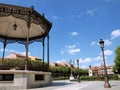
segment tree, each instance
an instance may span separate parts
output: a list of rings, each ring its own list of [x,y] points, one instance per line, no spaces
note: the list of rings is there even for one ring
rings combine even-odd
[[[115,55],[114,64],[115,62],[114,68],[114,72],[116,72],[120,74],[120,46],[118,46],[115,50]]]

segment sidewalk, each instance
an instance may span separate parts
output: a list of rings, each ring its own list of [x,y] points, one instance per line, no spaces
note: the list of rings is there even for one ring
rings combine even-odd
[[[104,88],[104,81],[85,81],[87,82],[83,81],[79,83],[77,82],[72,82],[68,80],[64,80],[66,81],[54,81],[52,86],[39,88],[31,89],[26,89],[29,90],[120,90],[120,81],[110,81],[111,88]]]

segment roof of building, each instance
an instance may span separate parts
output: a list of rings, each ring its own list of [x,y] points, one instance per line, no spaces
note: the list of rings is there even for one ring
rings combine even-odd
[[[11,53],[6,57],[8,58],[12,58],[10,57],[8,57],[10,55],[11,54],[16,55],[16,57],[24,58],[27,57],[23,54],[12,52]],[[39,59],[41,58],[34,56],[27,56],[32,59],[34,58],[38,60]]]

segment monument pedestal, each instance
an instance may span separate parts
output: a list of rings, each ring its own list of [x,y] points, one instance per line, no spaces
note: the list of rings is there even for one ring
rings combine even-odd
[[[70,81],[74,81],[75,80],[73,75],[71,74],[69,79]]]

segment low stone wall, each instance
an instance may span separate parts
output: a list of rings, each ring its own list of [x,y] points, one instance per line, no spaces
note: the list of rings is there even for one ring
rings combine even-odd
[[[52,83],[51,73],[49,72],[36,71],[20,70],[0,70],[0,75],[2,75],[5,79],[5,80],[0,80],[0,90],[19,90],[23,89],[34,88],[38,87],[51,85]],[[5,77],[5,75],[13,75],[13,81],[11,78],[10,82],[8,79],[8,82]],[[8,76],[7,78],[9,79]]]

